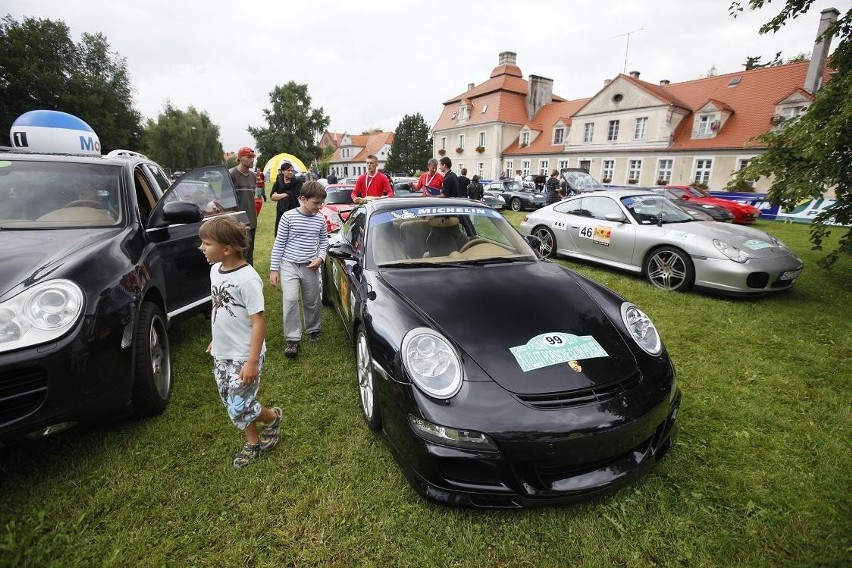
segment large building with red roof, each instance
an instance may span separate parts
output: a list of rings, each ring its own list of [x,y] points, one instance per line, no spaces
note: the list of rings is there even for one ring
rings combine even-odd
[[[435,156],[451,156],[456,172],[466,166],[470,175],[496,179],[500,174],[547,175],[554,169],[582,168],[606,183],[648,185],[703,183],[714,189],[723,189],[735,172],[764,150],[755,137],[794,119],[812,103],[816,89],[830,76],[824,69],[829,42],[816,42],[812,60],[711,76],[679,83],[663,80],[653,83],[640,79],[640,73],[619,74],[589,98],[568,100],[553,94],[553,80],[533,75],[524,79],[513,52],[503,52],[489,79],[444,102],[444,108],[432,131]],[[820,31],[832,20],[832,10],[824,10]],[[754,188],[760,192],[768,188],[768,181],[762,178]]]
[[[357,135],[346,133],[334,133],[326,131],[320,141],[320,146],[333,145],[335,149],[329,161],[329,170],[339,178],[357,176],[367,171],[365,162],[368,155],[375,155],[378,160],[378,169],[383,170],[385,166],[394,137],[394,133],[381,131]]]

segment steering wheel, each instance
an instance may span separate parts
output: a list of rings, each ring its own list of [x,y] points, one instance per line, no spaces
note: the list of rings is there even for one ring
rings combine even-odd
[[[87,207],[99,209],[107,209],[101,202],[95,200],[79,199],[80,200],[75,200],[65,205],[64,208],[75,207]]]
[[[475,237],[463,245],[459,250],[460,253],[463,253],[468,250],[474,246],[481,244],[490,244],[490,241],[488,239],[481,237]]]

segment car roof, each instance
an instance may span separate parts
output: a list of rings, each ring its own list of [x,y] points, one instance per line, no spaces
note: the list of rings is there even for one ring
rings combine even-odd
[[[624,188],[620,188],[618,189],[597,190],[582,193],[569,199],[585,198],[595,196],[608,196],[617,199],[629,196],[644,195],[660,196],[659,193],[643,188],[630,189]]]
[[[2,159],[23,160],[54,162],[93,163],[123,165],[129,163],[148,162],[152,161],[142,156],[133,156],[129,155],[115,156],[110,157],[105,155],[95,156],[91,156],[75,154],[62,154],[35,152],[31,152],[19,149],[9,149],[5,147],[0,147],[0,155]]]
[[[390,210],[405,209],[412,209],[418,207],[433,207],[438,206],[482,209],[487,207],[477,202],[473,202],[467,199],[462,198],[412,197],[404,198],[388,198],[376,199],[366,202],[365,204],[369,211],[373,213]]]

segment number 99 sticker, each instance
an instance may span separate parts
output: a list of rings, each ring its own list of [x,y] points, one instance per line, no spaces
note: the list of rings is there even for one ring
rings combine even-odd
[[[608,357],[607,353],[599,343],[591,336],[578,336],[571,334],[559,332],[549,332],[532,338],[524,345],[511,347],[510,350],[523,372],[567,362],[600,357]]]

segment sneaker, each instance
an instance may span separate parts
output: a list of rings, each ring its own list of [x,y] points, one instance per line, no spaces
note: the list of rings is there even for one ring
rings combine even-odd
[[[246,443],[240,451],[235,455],[232,465],[233,470],[240,469],[248,465],[253,460],[259,457],[260,453],[260,444],[252,444]]]
[[[274,421],[264,427],[261,431],[259,436],[260,440],[260,451],[267,451],[273,449],[279,442],[281,422],[282,422],[283,410],[279,407],[271,408],[276,417]]]
[[[314,343],[320,341],[320,331],[313,331],[308,334],[309,341],[314,342]]]
[[[284,351],[285,355],[289,358],[294,358],[298,355],[299,347],[299,341],[293,341],[287,340],[286,345]]]

